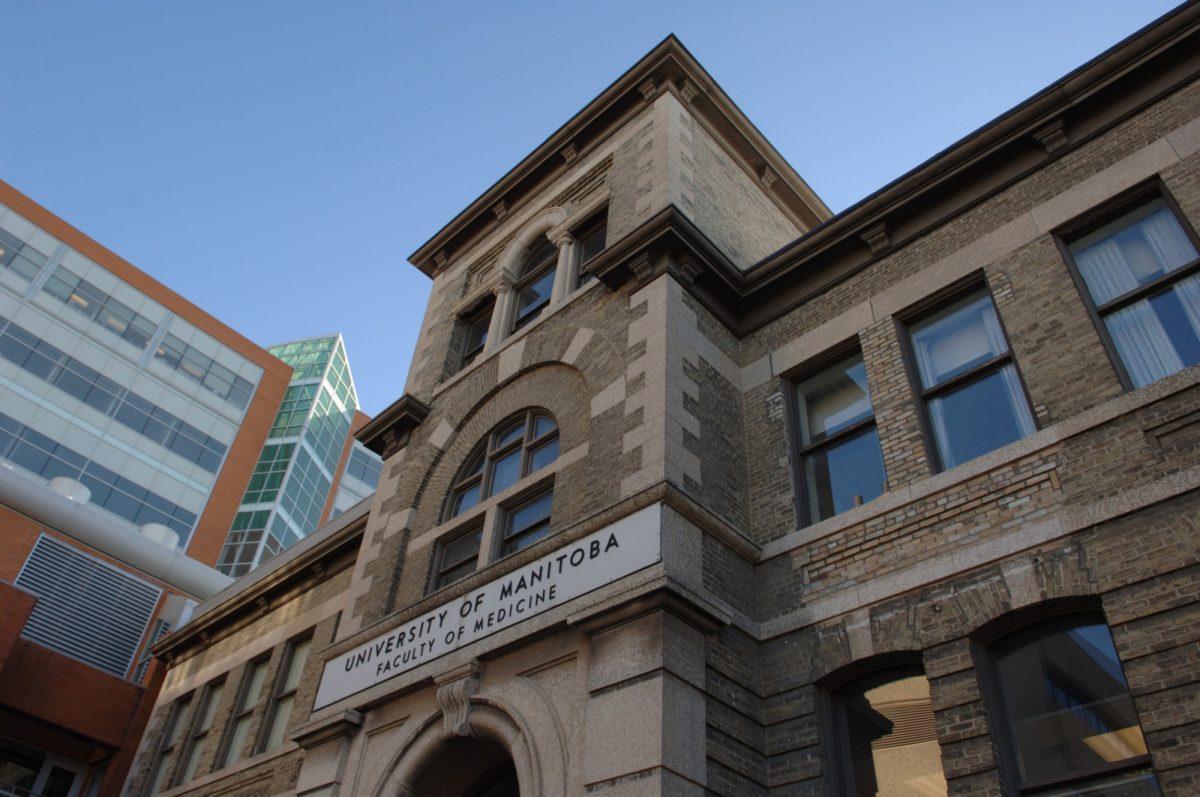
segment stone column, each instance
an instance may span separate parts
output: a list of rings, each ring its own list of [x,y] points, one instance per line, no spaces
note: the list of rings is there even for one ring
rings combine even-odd
[[[553,240],[558,247],[559,253],[551,299],[550,306],[558,305],[565,301],[572,291],[577,281],[576,270],[578,266],[575,255],[576,243],[574,238],[568,233],[562,233]]]
[[[495,300],[483,352],[483,357],[493,351],[509,333],[510,320],[513,297],[512,285],[505,279],[497,285],[494,293]]]

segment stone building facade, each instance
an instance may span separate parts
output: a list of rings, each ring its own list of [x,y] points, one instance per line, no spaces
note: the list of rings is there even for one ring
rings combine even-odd
[[[170,670],[126,791],[131,795],[582,795],[1033,794],[1194,795],[1200,788],[1200,339],[1200,6],[1185,5],[855,206],[833,216],[675,38],[664,41],[413,255],[434,284],[405,395],[358,433],[385,461],[375,496],[200,607],[192,623],[157,645]]]

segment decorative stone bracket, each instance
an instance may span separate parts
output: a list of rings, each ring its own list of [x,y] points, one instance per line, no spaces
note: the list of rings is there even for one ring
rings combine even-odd
[[[470,726],[471,698],[476,694],[483,671],[483,664],[477,660],[473,660],[435,678],[437,702],[443,713],[444,719],[442,738],[469,737],[474,735]]]

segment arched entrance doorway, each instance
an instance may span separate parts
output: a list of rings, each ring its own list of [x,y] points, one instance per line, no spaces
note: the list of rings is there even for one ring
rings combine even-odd
[[[514,762],[505,748],[491,740],[467,737],[454,737],[440,742],[407,784],[403,797],[519,797],[518,778]]]

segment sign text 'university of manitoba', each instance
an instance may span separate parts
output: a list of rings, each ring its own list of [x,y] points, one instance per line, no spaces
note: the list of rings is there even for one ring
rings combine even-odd
[[[661,506],[653,505],[563,547],[401,625],[327,662],[320,682],[314,708],[320,708],[375,685],[660,561]]]

